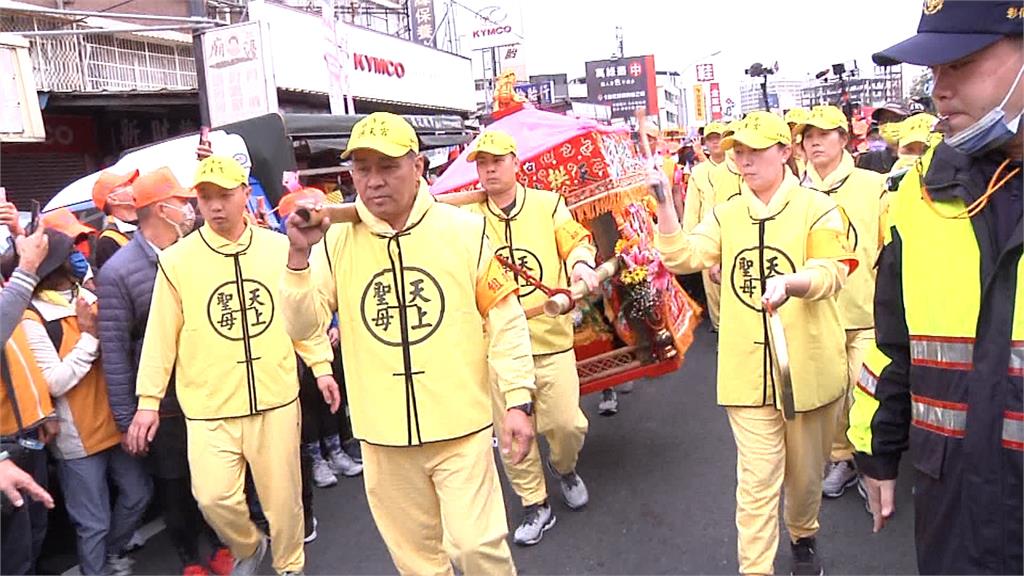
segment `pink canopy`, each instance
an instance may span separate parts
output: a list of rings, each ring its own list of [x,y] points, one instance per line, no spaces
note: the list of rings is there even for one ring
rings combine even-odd
[[[539,110],[527,105],[522,109],[502,118],[488,126],[485,130],[501,130],[511,135],[517,141],[518,155],[521,160],[529,160],[577,136],[590,132],[615,132],[629,130],[625,126],[611,127],[602,125],[592,120],[575,118]],[[478,180],[475,164],[468,161],[467,156],[475,144],[475,139],[436,181],[431,187],[431,192],[436,195],[457,190]]]

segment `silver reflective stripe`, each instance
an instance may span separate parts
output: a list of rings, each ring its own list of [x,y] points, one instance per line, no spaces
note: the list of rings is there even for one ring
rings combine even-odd
[[[1024,376],[1024,342],[1020,341],[1013,341],[1011,347],[1009,363],[1009,374],[1016,376]]]
[[[972,362],[974,341],[970,338],[945,338],[912,336],[910,342],[911,362],[915,365],[958,370],[970,370],[974,367]]]
[[[941,402],[915,395],[912,398],[912,407],[913,425],[942,435],[960,438],[965,436],[967,404]]]
[[[1024,413],[1008,411],[1004,413],[1002,440],[1002,446],[1020,451],[1024,451]]]
[[[858,382],[860,388],[873,397],[875,396],[877,385],[877,378],[866,366],[862,366],[862,368]]]

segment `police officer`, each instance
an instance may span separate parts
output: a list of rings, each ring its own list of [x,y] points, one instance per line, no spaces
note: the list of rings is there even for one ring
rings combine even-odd
[[[902,181],[891,203],[889,241],[880,255],[875,302],[876,347],[868,351],[855,394],[849,436],[857,450],[855,457],[866,482],[876,532],[892,514],[899,457],[910,446],[915,469],[915,518],[918,567],[922,573],[1023,573],[1024,505],[1024,404],[1021,385],[1024,378],[1024,269],[1020,265],[1022,249],[1021,111],[1024,106],[1023,2],[926,1],[916,36],[873,56],[878,65],[905,63],[930,66],[935,77],[933,95],[945,136]]]

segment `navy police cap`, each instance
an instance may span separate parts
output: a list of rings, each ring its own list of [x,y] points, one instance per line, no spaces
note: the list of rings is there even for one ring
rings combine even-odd
[[[964,0],[924,0],[923,13],[917,29],[917,35],[873,55],[874,62],[882,67],[903,63],[925,66],[933,66],[952,62],[988,47],[1005,36],[1024,36],[1024,0],[1007,2]]]

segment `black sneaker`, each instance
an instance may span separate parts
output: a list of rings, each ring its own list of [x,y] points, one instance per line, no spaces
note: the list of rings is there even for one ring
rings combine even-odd
[[[824,574],[819,558],[816,552],[816,541],[814,537],[799,538],[795,543],[791,543],[792,563],[791,574],[797,576],[820,576]]]

